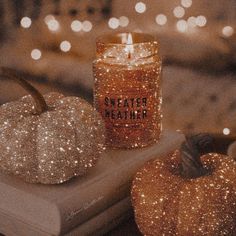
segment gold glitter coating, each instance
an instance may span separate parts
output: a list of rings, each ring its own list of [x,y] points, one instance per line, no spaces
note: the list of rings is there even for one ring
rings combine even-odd
[[[209,170],[211,174],[192,179],[185,179],[180,176],[179,172],[180,154],[179,149],[174,152],[170,154],[167,158],[149,162],[137,173],[132,185],[132,202],[135,213],[135,218],[140,230],[144,235],[161,236],[204,236],[219,236],[223,235],[232,236],[236,235],[236,162],[231,158],[224,155],[214,153],[206,154],[200,158],[205,168]]]
[[[137,42],[130,46],[119,42],[118,37],[126,37],[126,34],[120,34],[105,40],[105,43],[97,42],[97,47],[98,57],[93,65],[95,86],[94,84],[94,103],[96,108],[102,116],[105,122],[106,130],[107,144],[111,147],[133,148],[146,146],[158,141],[161,133],[161,104],[162,100],[161,95],[161,60],[158,54],[158,45],[156,41],[151,40],[149,35],[145,42],[145,35],[140,34],[132,34],[135,40],[137,37]],[[116,43],[111,43],[112,40],[117,40]],[[138,37],[141,37],[140,42]],[[130,49],[132,53],[128,52]]]
[[[93,166],[104,148],[105,137],[104,136],[104,124],[99,114],[94,110],[92,106],[82,99],[77,97],[65,97],[61,94],[55,93],[48,93],[44,97],[49,108],[49,110],[39,115],[35,114],[35,109],[34,102],[31,96],[25,96],[17,101],[6,103],[0,107],[0,169],[6,173],[13,174],[28,182],[34,183],[55,184],[62,183],[73,177],[85,174],[88,169]]]

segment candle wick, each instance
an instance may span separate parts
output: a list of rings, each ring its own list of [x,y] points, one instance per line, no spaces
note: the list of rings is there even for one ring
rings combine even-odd
[[[127,47],[126,48],[128,51],[128,59],[131,59],[131,54],[133,51],[133,43],[132,34],[130,33],[128,34],[127,43],[126,41]]]

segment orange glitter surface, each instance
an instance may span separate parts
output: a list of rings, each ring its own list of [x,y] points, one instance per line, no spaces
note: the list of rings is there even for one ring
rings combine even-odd
[[[107,134],[107,145],[116,148],[126,148],[143,147],[158,141],[160,136],[161,130],[161,61],[157,54],[148,49],[158,46],[156,42],[135,43],[133,55],[129,52],[127,57],[125,44],[112,44],[111,49],[105,47],[104,53],[112,49],[112,56],[107,56],[97,59],[94,63],[94,76],[95,80],[94,91],[94,101],[95,107],[101,114],[105,122]]]

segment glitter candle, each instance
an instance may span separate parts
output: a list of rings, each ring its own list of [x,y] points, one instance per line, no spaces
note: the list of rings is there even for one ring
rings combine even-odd
[[[97,57],[93,64],[94,80],[94,103],[95,107],[101,114],[106,124],[107,138],[107,145],[111,147],[117,148],[121,147],[126,148],[143,147],[158,141],[160,136],[161,130],[161,60],[158,54],[158,44],[151,35],[138,33],[122,33],[114,35],[108,35],[97,39]]]

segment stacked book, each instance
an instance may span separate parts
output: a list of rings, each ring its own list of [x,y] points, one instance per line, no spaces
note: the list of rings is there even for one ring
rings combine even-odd
[[[165,131],[159,143],[146,148],[129,150],[108,150],[104,153],[97,166],[89,171],[84,177],[76,178],[66,183],[59,185],[51,185],[31,184],[25,183],[15,177],[0,174],[0,233],[10,236],[24,236],[32,235],[36,236],[63,235],[71,236],[96,235],[101,235],[110,230],[122,221],[130,216],[131,212],[131,206],[129,197],[131,184],[133,177],[138,169],[147,161],[154,158],[162,157],[179,146],[184,139],[183,135],[173,132]]]

